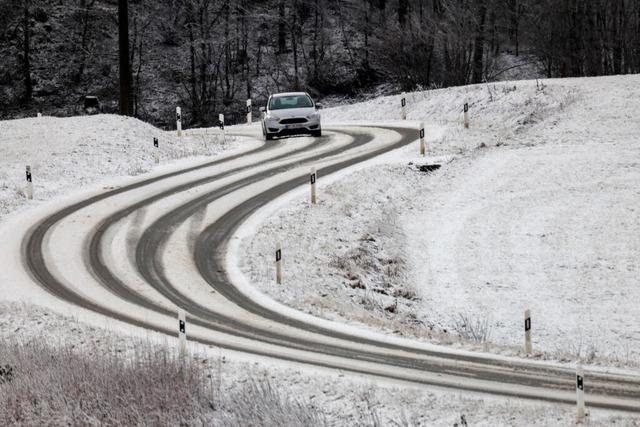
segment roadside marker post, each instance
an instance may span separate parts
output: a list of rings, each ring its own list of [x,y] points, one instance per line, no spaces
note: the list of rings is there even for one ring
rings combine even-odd
[[[281,244],[277,242],[275,255],[276,265],[276,280],[277,284],[282,284],[283,280],[282,279],[283,274],[282,269],[282,251]]]
[[[465,129],[468,129],[469,127],[469,105],[467,101],[465,99],[464,108],[463,106],[464,114],[464,125]]]
[[[226,140],[225,123],[224,114],[220,113],[218,119],[219,117],[219,127],[223,135],[223,140],[226,144]]]
[[[184,310],[179,309],[178,314],[179,338],[179,348],[180,356],[183,357],[186,355],[187,349],[187,345],[186,322],[186,315]]]
[[[426,153],[425,133],[424,123],[420,123],[419,138],[420,136],[420,155],[424,156]]]
[[[524,315],[525,340],[525,352],[526,354],[530,354],[532,353],[531,330],[531,313],[529,309],[526,309]]]
[[[156,165],[159,164],[159,142],[157,137],[154,137],[153,139],[154,151],[154,161]]]
[[[406,112],[406,97],[405,92],[402,92],[401,103],[401,118],[402,120],[406,120],[407,115]]]
[[[176,119],[177,135],[180,137],[182,134],[181,112],[181,107],[176,107]]]
[[[31,200],[33,199],[33,186],[31,168],[28,164],[26,167],[26,180],[27,184],[26,193],[28,199]]]
[[[316,168],[312,166],[310,174],[311,197],[311,203],[316,205],[317,201],[317,196],[316,187],[317,175]]]
[[[37,115],[38,118],[41,118],[42,117],[42,113],[40,112],[38,112]]]
[[[247,125],[251,125],[252,123],[252,101],[253,100],[249,99],[246,101],[247,111]]]
[[[577,404],[577,414],[576,419],[579,424],[584,420],[585,416],[585,409],[584,386],[584,372],[582,366],[579,364],[577,368],[576,375],[576,382]]]

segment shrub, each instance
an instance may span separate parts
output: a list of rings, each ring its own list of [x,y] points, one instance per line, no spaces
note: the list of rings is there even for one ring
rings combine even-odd
[[[476,318],[460,313],[458,315],[458,320],[455,325],[455,329],[461,337],[481,343],[487,343],[491,334],[491,323],[488,317]]]

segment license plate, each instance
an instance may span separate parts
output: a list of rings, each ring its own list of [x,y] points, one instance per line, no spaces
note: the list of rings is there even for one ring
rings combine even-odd
[[[301,128],[304,126],[301,124],[287,124],[289,125],[285,125],[285,129],[296,129]]]

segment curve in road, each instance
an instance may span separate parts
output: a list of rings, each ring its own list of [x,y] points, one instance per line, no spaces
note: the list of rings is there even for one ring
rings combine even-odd
[[[205,328],[263,343],[291,349],[290,355],[223,343],[209,339],[199,339],[206,344],[224,346],[236,350],[307,363],[308,359],[296,355],[301,351],[327,357],[316,357],[312,363],[323,366],[346,369],[343,359],[384,366],[383,372],[363,365],[350,365],[347,370],[424,383],[454,386],[458,388],[571,403],[573,386],[573,373],[567,369],[467,355],[416,349],[321,327],[286,316],[265,307],[245,295],[235,287],[225,269],[224,262],[229,239],[238,226],[263,205],[306,182],[306,174],[282,182],[267,191],[253,196],[228,211],[201,233],[196,242],[193,256],[199,272],[206,282],[230,302],[256,316],[285,326],[284,330],[297,329],[310,334],[305,338],[262,327],[224,315],[202,306],[177,290],[164,273],[161,254],[170,232],[203,207],[226,195],[293,168],[332,158],[337,159],[318,171],[324,176],[405,145],[415,140],[416,130],[395,128],[401,136],[395,141],[341,158],[339,156],[371,143],[375,131],[352,133],[352,142],[344,146],[317,151],[289,162],[285,161],[304,152],[308,148],[302,148],[176,186],[127,206],[104,219],[90,237],[89,250],[85,260],[90,270],[101,284],[119,297],[146,309],[172,317],[176,313],[151,301],[132,289],[117,277],[104,260],[102,240],[108,229],[133,212],[159,200],[201,185],[233,176],[262,164],[274,165],[257,173],[243,176],[196,198],[164,214],[142,233],[136,251],[136,266],[148,284],[191,315],[194,323]],[[70,215],[101,200],[165,179],[202,168],[224,164],[240,157],[268,151],[278,145],[265,145],[251,152],[232,156],[182,171],[175,172],[110,191],[65,208],[41,221],[25,238],[24,254],[27,267],[38,283],[58,297],[93,311],[139,326],[169,334],[174,332],[149,322],[120,313],[80,295],[57,278],[47,265],[44,247],[45,238],[50,229]],[[640,378],[594,373],[589,374],[589,405],[640,412]],[[429,372],[437,376],[427,378],[412,378],[411,371]],[[337,363],[330,358],[340,357],[343,362]]]

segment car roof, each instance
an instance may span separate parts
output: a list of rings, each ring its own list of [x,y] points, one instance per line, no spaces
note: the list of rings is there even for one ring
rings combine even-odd
[[[283,93],[280,93],[272,94],[271,97],[290,96],[301,95],[309,95],[305,92],[287,92]]]

